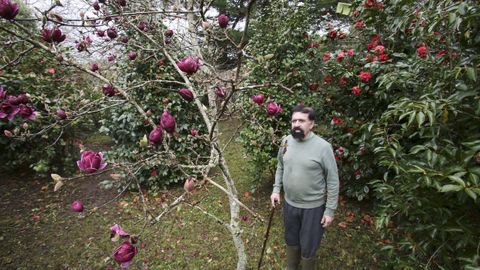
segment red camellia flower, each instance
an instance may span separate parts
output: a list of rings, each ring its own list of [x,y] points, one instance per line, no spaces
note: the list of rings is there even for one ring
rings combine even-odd
[[[330,75],[326,75],[324,78],[324,84],[329,84],[333,79],[334,78]]]
[[[266,105],[266,107],[267,115],[271,117],[274,116],[282,111],[281,106],[272,101]]]
[[[112,255],[115,261],[120,264],[120,267],[124,269],[128,267],[131,262],[136,254],[138,253],[138,249],[128,241],[125,241],[121,244],[114,250]]]
[[[339,117],[336,117],[334,116],[331,121],[331,124],[334,125],[339,125],[343,123],[343,119]]]
[[[346,56],[344,52],[342,50],[341,52],[337,54],[336,58],[338,62],[341,62],[345,57]]]
[[[84,209],[84,207],[81,201],[77,200],[73,201],[71,205],[71,209],[76,212],[82,212]]]
[[[342,85],[346,85],[347,83],[347,78],[343,76],[339,78],[339,84]]]
[[[327,37],[333,40],[334,39],[337,37],[337,31],[332,30],[334,31],[330,31],[327,33]]]
[[[319,46],[319,44],[318,43],[314,41],[310,41],[309,46],[307,47],[312,48],[318,48]]]
[[[428,53],[428,47],[425,45],[423,45],[417,48],[417,53],[420,58],[426,58]]]
[[[217,17],[217,18],[219,25],[222,28],[226,28],[228,26],[229,18],[229,17],[223,14],[222,14]]]
[[[343,32],[339,32],[338,35],[338,39],[344,39],[346,36],[347,35]]]
[[[193,101],[194,97],[192,92],[188,89],[184,88],[178,91],[181,97],[185,100],[189,102]]]
[[[257,104],[260,105],[262,105],[264,101],[264,96],[261,94],[256,95],[252,96],[252,101]]]
[[[366,71],[360,71],[359,78],[360,76],[361,81],[366,82],[367,82],[372,78],[372,74],[370,72]]]
[[[353,86],[351,90],[354,95],[359,96],[361,93],[361,88],[358,86]]]
[[[354,50],[351,49],[347,51],[347,53],[349,56],[353,56],[354,54]]]
[[[364,27],[365,27],[365,23],[363,21],[359,21],[355,23],[355,27],[359,28]]]
[[[447,53],[447,50],[443,49],[434,54],[435,57],[439,57]]]
[[[379,56],[379,60],[382,62],[389,60],[389,58],[388,54],[382,54]]]
[[[312,91],[316,91],[318,88],[318,83],[310,83],[308,86],[309,90]]]
[[[355,9],[353,12],[353,16],[355,17],[359,17],[357,16],[359,15],[357,10]]]
[[[85,173],[90,174],[99,171],[103,169],[107,166],[107,163],[103,162],[103,155],[102,151],[97,153],[89,150],[82,152],[81,159],[77,161],[77,165],[80,170]]]
[[[377,45],[374,49],[374,53],[379,55],[383,54],[385,49],[384,46],[380,45]]]
[[[11,20],[15,18],[19,11],[19,7],[20,8],[18,3],[14,3],[9,0],[0,0],[0,17],[1,17],[7,20]]]
[[[176,63],[180,70],[188,74],[189,75],[191,75],[197,72],[200,66],[200,62],[199,58],[195,58],[195,57],[190,56],[181,60]]]
[[[163,130],[161,126],[156,126],[150,133],[148,139],[149,139],[149,143],[154,145],[162,142],[163,138]]]
[[[322,59],[323,61],[327,61],[330,60],[331,56],[329,52],[325,52],[323,55]]]
[[[164,109],[163,113],[160,119],[160,125],[163,129],[169,133],[171,133],[175,132],[176,127],[176,123],[175,118],[171,115],[169,113],[167,109]]]

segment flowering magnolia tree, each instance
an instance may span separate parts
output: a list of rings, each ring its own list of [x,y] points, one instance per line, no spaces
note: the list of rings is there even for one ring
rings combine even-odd
[[[246,88],[244,62],[253,1],[237,7],[245,16],[242,22],[242,31],[233,30],[241,18],[233,20],[222,10],[217,11],[204,1],[187,1],[172,4],[140,1],[93,1],[86,12],[81,12],[79,17],[63,17],[54,12],[62,6],[58,1],[36,17],[22,13],[22,6],[12,0],[0,0],[1,33],[13,43],[29,44],[31,51],[41,52],[48,61],[56,61],[58,70],[53,69],[50,73],[74,69],[89,81],[85,87],[94,95],[85,95],[86,89],[74,88],[75,95],[71,102],[80,101],[83,106],[74,106],[59,93],[56,97],[57,104],[50,103],[46,106],[31,107],[28,96],[39,95],[35,92],[15,96],[10,94],[23,91],[7,80],[0,93],[2,130],[7,138],[12,140],[34,136],[16,125],[29,121],[36,121],[36,115],[55,120],[53,125],[79,122],[86,115],[101,114],[101,130],[111,136],[117,145],[108,155],[83,148],[76,164],[82,175],[93,175],[115,170],[114,178],[140,190],[145,186],[156,188],[181,180],[185,182],[185,193],[162,212],[145,218],[145,222],[155,223],[184,200],[187,193],[208,183],[220,188],[229,199],[230,218],[227,222],[207,212],[230,232],[238,257],[237,269],[246,269],[247,259],[239,221],[240,206],[258,218],[262,218],[239,201],[234,180],[231,176],[218,139],[218,121],[235,107],[230,105],[239,91]],[[112,227],[112,233],[126,239],[113,251],[113,258],[123,267],[127,267],[138,251],[135,245],[140,237],[127,234],[118,225]],[[51,176],[55,182],[55,190],[60,189],[64,183],[83,176],[63,177],[54,171]],[[214,182],[209,176],[209,170],[219,166],[225,185]],[[225,57],[236,64],[232,70],[224,71],[220,67]],[[71,204],[72,210],[79,212],[87,210],[79,199]],[[39,133],[48,132],[48,126],[39,126]],[[32,22],[37,22],[41,28],[32,27]],[[227,48],[218,44],[230,43]],[[277,109],[272,108],[273,115]]]

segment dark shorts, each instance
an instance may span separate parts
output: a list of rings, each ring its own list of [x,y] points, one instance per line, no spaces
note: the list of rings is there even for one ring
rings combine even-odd
[[[285,231],[285,240],[287,245],[292,246],[300,246],[302,258],[310,258],[314,257],[319,246],[324,233],[324,229],[321,224],[321,220],[325,209],[325,205],[315,208],[309,209],[297,208],[292,206],[285,202],[283,210]]]

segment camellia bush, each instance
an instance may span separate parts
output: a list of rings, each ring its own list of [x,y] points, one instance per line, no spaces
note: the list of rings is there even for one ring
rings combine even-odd
[[[474,1],[368,1],[355,1],[349,8],[350,27],[346,30],[337,24],[326,14],[316,18],[310,15],[311,6],[306,4],[287,10],[273,5],[266,9],[267,14],[276,14],[260,18],[259,24],[274,25],[268,29],[259,26],[250,44],[251,54],[264,53],[250,62],[252,80],[257,80],[259,87],[251,90],[243,97],[247,110],[242,118],[253,123],[242,134],[247,148],[261,168],[275,169],[277,148],[271,145],[289,132],[289,107],[303,102],[315,108],[320,114],[315,131],[332,143],[341,175],[342,190],[345,194],[360,199],[369,198],[374,200],[377,212],[376,225],[384,235],[383,248],[392,258],[384,267],[399,269],[474,269],[479,266],[479,190],[480,110],[478,81],[479,49],[479,4]],[[283,109],[273,118],[267,112],[272,101]],[[323,24],[326,30],[323,34],[318,31]]]

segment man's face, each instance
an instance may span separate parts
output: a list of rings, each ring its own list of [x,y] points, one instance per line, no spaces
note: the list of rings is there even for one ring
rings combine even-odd
[[[297,112],[296,112],[292,114],[291,126],[292,130],[292,135],[294,138],[301,139],[305,138],[309,133],[312,129],[314,125],[313,121],[309,120],[308,115],[307,113]]]

